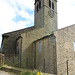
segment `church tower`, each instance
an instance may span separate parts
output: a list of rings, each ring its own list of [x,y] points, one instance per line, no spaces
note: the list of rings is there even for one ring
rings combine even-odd
[[[50,33],[57,30],[57,0],[35,0],[35,27],[38,28],[44,27],[45,31],[48,33]]]

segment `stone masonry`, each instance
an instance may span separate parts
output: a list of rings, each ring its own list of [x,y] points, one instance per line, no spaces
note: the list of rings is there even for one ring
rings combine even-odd
[[[57,69],[56,64],[57,66],[56,61],[56,39],[54,35],[52,34],[53,35],[44,36],[44,37],[39,39],[35,41],[35,49],[36,47],[35,51],[36,49],[35,54],[35,61],[36,59],[35,64],[36,68],[39,69],[40,67],[41,71],[45,72],[44,71],[47,73],[56,74],[57,73]]]
[[[55,33],[56,39],[56,48],[57,62],[57,75],[75,75],[75,55],[74,48],[75,34],[75,25],[73,25],[71,26],[57,30]]]

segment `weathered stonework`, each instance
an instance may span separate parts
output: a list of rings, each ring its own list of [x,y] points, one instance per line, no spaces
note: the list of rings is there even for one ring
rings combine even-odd
[[[0,54],[0,66],[1,68],[4,64],[4,60],[3,59],[4,55],[2,54]]]
[[[64,28],[57,30],[57,1],[55,0],[51,0],[51,4],[53,1],[54,5],[54,9],[53,11],[52,7],[53,6],[49,7],[49,0],[41,0],[41,4],[41,8],[40,8],[36,6],[40,4],[39,2],[40,0],[34,0],[36,1],[35,4],[35,22],[33,27],[28,28],[12,32],[3,34],[2,37],[2,53],[4,53],[7,58],[12,62],[13,62],[12,65],[7,60],[6,64],[9,65],[26,69],[40,69],[44,72],[51,73],[53,75],[53,74],[58,75],[75,75],[75,54],[74,49],[75,33],[75,25],[74,25]],[[39,47],[38,46],[39,43],[41,43],[41,46]],[[39,48],[41,50],[41,52],[39,52]],[[16,59],[17,57],[18,61]],[[52,12],[54,13],[49,13]],[[18,46],[17,44],[18,42]]]
[[[35,55],[34,57],[34,51],[33,42],[40,38],[42,38],[44,36],[49,35],[49,33],[45,32],[45,28],[38,28],[40,29],[36,29],[30,32],[25,33],[20,36],[24,37],[22,39],[22,60],[26,59],[26,58],[30,59],[29,63],[30,61],[29,65],[31,63],[34,63],[34,59]],[[34,64],[30,65],[33,66],[34,66]],[[39,32],[40,32],[40,33],[39,34]]]
[[[22,33],[33,30],[35,27],[34,26],[29,28],[24,29],[11,32],[3,34],[2,37],[2,46],[1,44],[2,48],[2,53],[4,53],[7,57],[9,55],[10,57],[10,54],[15,54],[16,46],[16,40]]]
[[[56,66],[57,64],[56,64],[56,39],[55,36],[52,35],[52,36],[47,36],[42,38],[36,41],[35,42],[36,49],[35,49],[36,51],[35,51],[36,53],[35,54],[36,54],[35,57],[34,56],[35,60],[37,61],[35,62],[36,64],[35,65],[38,70],[40,68],[44,72],[45,71],[46,73],[56,74],[57,73],[57,67]],[[40,49],[41,51],[39,52],[39,43],[41,43],[40,47],[41,46],[41,49]],[[35,57],[36,57],[36,58]]]
[[[75,55],[74,48],[75,34],[75,25],[73,25],[71,26],[57,30],[55,33],[56,39],[56,47],[57,61],[57,75],[67,75],[67,73],[70,75],[75,75],[75,68],[74,70],[75,66]]]

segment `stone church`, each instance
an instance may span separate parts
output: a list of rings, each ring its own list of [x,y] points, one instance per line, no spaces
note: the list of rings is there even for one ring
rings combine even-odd
[[[57,25],[57,0],[35,0],[34,6],[35,6],[34,22],[34,26],[32,27],[27,28],[11,32],[3,34],[2,37],[2,46],[1,44],[2,49],[2,53],[6,55],[5,56],[4,63],[10,66],[21,67],[19,68],[30,69],[39,69],[43,72],[48,73],[55,75],[75,75],[75,25],[72,25],[58,30]]]

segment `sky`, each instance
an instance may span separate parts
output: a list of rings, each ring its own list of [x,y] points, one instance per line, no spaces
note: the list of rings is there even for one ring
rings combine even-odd
[[[34,0],[0,0],[0,43],[1,45],[2,38],[2,34],[5,33],[21,29],[29,27],[34,25]],[[58,29],[68,26],[73,25],[71,24],[75,24],[75,20],[74,22],[75,18],[75,0],[58,0],[57,4],[58,6]]]

